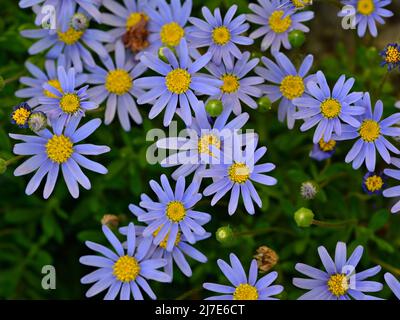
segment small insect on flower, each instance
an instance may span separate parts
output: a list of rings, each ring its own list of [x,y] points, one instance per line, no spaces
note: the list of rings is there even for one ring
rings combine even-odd
[[[33,132],[37,132],[43,130],[47,127],[48,123],[48,120],[46,116],[43,112],[37,111],[39,112],[32,112],[31,116],[29,117],[28,124],[29,127]]]
[[[30,106],[26,103],[24,102],[13,108],[13,111],[11,115],[11,123],[16,125],[21,128],[26,128],[28,127],[28,123],[29,117],[30,117],[32,112]]]
[[[318,192],[318,185],[315,183],[311,181],[306,181],[301,184],[300,191],[301,196],[305,199],[308,200],[314,199]]]
[[[381,269],[379,265],[361,272],[357,272],[356,268],[360,261],[364,250],[362,246],[357,246],[348,259],[346,244],[342,242],[337,242],[334,260],[333,261],[325,247],[321,246],[317,250],[325,270],[320,270],[308,265],[301,263],[296,264],[295,269],[301,273],[312,279],[296,278],[293,279],[293,284],[298,288],[310,290],[297,299],[302,300],[351,300],[351,298],[358,300],[378,300],[379,298],[365,294],[364,292],[377,292],[382,290],[383,286],[380,282],[365,280],[379,273]]]
[[[385,186],[385,182],[383,173],[368,172],[363,176],[362,188],[364,192],[370,195],[376,195],[381,194]]]
[[[386,23],[383,18],[387,18],[393,16],[393,12],[389,10],[384,8],[391,3],[391,0],[343,0],[341,1],[344,6],[352,6],[355,10],[355,16],[351,17],[354,19],[354,24],[357,28],[357,33],[359,37],[364,37],[368,28],[370,34],[375,38],[378,34],[376,23],[382,24]],[[348,16],[349,13],[348,10],[343,10],[338,13],[338,17],[343,17]]]
[[[85,243],[90,249],[103,256],[93,255],[82,256],[79,260],[81,264],[98,268],[98,269],[81,278],[81,284],[88,284],[94,283],[90,289],[86,292],[86,297],[92,297],[107,289],[107,293],[104,298],[106,300],[114,300],[120,292],[120,300],[129,300],[132,294],[134,300],[143,300],[142,289],[152,300],[157,298],[146,280],[154,280],[160,282],[170,282],[172,278],[158,269],[166,265],[166,259],[150,259],[145,257],[147,251],[141,249],[138,244],[139,241],[136,236],[134,223],[130,223],[127,229],[127,239],[125,247],[107,226],[103,225],[102,230],[105,236],[115,251],[115,252],[104,246],[87,240]]]
[[[319,142],[314,144],[312,149],[309,155],[312,159],[319,161],[321,161],[325,160],[329,158],[335,153],[336,149],[337,142],[336,141],[332,139],[327,142],[326,142],[321,138]]]
[[[110,147],[90,144],[77,144],[89,136],[101,125],[101,119],[93,119],[82,126],[78,129],[80,118],[72,118],[64,128],[63,120],[53,121],[51,126],[53,132],[47,129],[36,132],[35,136],[30,135],[8,134],[11,138],[24,141],[14,145],[14,154],[28,156],[32,156],[13,171],[15,176],[25,175],[36,171],[26,187],[26,195],[32,195],[37,189],[47,174],[47,178],[42,196],[47,199],[52,193],[56,183],[60,169],[61,169],[65,182],[71,195],[75,198],[79,197],[79,184],[88,190],[91,188],[91,183],[80,167],[102,174],[106,174],[107,170],[104,166],[85,157],[84,155],[99,155],[110,151]]]
[[[279,294],[283,291],[283,286],[279,285],[271,285],[278,278],[278,272],[273,272],[269,273],[258,280],[257,281],[258,271],[257,259],[252,259],[248,278],[240,261],[235,254],[231,253],[230,256],[230,265],[221,259],[217,261],[219,268],[232,285],[223,285],[215,283],[204,283],[203,288],[223,295],[211,296],[205,300],[277,300],[279,299],[272,297]]]
[[[384,277],[387,284],[396,297],[400,300],[400,283],[392,274],[387,272],[388,273],[385,273]]]
[[[387,65],[389,71],[390,71],[398,67],[400,67],[400,48],[399,44],[395,43],[389,43],[380,53],[381,57],[382,56],[383,60],[381,63],[382,67]]]

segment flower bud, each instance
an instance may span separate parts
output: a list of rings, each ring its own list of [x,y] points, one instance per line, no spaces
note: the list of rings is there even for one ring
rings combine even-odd
[[[206,107],[205,107],[208,114],[212,117],[216,117],[220,115],[222,113],[223,109],[223,105],[221,101],[219,100],[209,100],[206,105]]]
[[[313,223],[314,215],[314,214],[310,209],[306,208],[303,207],[296,211],[294,215],[294,218],[296,222],[297,226],[302,227],[308,227]]]
[[[6,160],[0,158],[0,174],[4,174],[6,172],[7,168],[7,164]]]
[[[259,111],[261,112],[265,112],[271,110],[272,106],[272,103],[269,97],[265,96],[260,98],[259,98],[257,102]]]
[[[71,19],[71,26],[74,30],[79,31],[83,31],[87,29],[89,25],[89,20],[84,14],[80,13],[75,13]]]
[[[42,112],[33,112],[29,118],[28,123],[29,128],[34,132],[38,132],[45,129],[47,125],[47,119],[46,115]]]
[[[318,192],[318,185],[315,183],[311,181],[305,181],[307,182],[303,182],[300,188],[300,192],[302,197],[307,200],[309,200],[314,199]]]
[[[259,270],[263,273],[267,272],[274,267],[277,263],[279,259],[279,257],[276,252],[272,249],[266,246],[260,246],[256,251],[256,255],[254,255],[254,257],[257,261],[258,266]]]
[[[224,227],[220,227],[216,232],[216,237],[217,241],[223,244],[227,244],[232,243],[233,239],[234,241],[234,236],[232,228],[229,226],[222,226]]]
[[[304,32],[303,32],[299,30],[294,30],[289,33],[288,38],[290,43],[293,48],[297,48],[301,47],[304,43],[306,38]]]

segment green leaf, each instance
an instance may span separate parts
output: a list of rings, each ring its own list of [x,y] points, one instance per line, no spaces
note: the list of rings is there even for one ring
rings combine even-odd
[[[377,211],[372,217],[368,225],[368,226],[371,230],[376,231],[382,228],[387,222],[390,216],[390,214],[388,210],[384,209]]]

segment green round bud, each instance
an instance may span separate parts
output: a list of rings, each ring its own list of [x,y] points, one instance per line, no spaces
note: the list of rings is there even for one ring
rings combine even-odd
[[[261,59],[262,55],[263,56],[261,52],[255,51],[254,50],[251,54],[251,59],[252,59],[256,58]]]
[[[5,85],[5,81],[3,77],[1,75],[0,77],[0,91],[2,91],[4,89]]]
[[[259,98],[257,102],[259,111],[264,112],[266,112],[272,109],[272,103],[269,97],[265,96],[260,98]]]
[[[209,100],[206,105],[206,107],[205,107],[208,114],[212,117],[216,117],[220,115],[222,113],[223,109],[223,105],[221,101],[219,100]]]
[[[297,48],[301,47],[304,43],[306,38],[304,32],[303,32],[299,30],[294,30],[290,32],[288,38],[290,43],[293,48]]]
[[[234,240],[234,236],[232,228],[229,226],[225,226],[218,228],[218,230],[216,232],[216,237],[217,241],[223,244],[230,244]]]
[[[7,164],[6,160],[0,158],[0,174],[4,174],[7,169]]]
[[[82,31],[86,30],[89,26],[89,20],[84,14],[80,13],[77,13],[73,15],[73,16],[70,23],[72,28],[77,31]]]
[[[309,227],[312,223],[314,218],[314,214],[310,209],[306,208],[303,207],[296,211],[294,215],[294,218],[296,222],[297,226],[302,227]]]

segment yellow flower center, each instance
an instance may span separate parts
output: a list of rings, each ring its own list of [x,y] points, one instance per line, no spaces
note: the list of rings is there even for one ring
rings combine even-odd
[[[63,91],[60,84],[59,80],[55,79],[52,79],[48,81],[47,84],[53,87],[62,93]],[[49,97],[50,98],[57,98],[57,96],[51,92],[47,90],[44,90],[43,92],[45,96]]]
[[[304,82],[303,81],[302,77],[298,76],[287,75],[282,81],[280,86],[280,90],[283,96],[288,99],[291,100],[302,96],[305,90]]]
[[[256,288],[255,287],[248,284],[240,284],[235,290],[233,294],[233,299],[236,300],[258,300],[258,292]]]
[[[327,142],[326,142],[322,139],[320,139],[319,143],[319,147],[321,151],[326,152],[332,151],[336,146],[336,141],[334,140],[330,140]]]
[[[166,46],[171,47],[173,47],[178,46],[185,33],[183,28],[177,23],[176,22],[172,22],[166,24],[162,26],[160,33],[161,42]]]
[[[225,26],[215,27],[212,33],[212,38],[215,44],[222,46],[227,44],[230,40],[231,39],[231,35],[229,29]]]
[[[113,268],[113,274],[119,281],[124,282],[130,282],[136,279],[140,272],[140,266],[137,260],[133,257],[125,255],[121,257],[114,263]]]
[[[50,139],[49,139],[46,145],[46,151],[48,158],[54,162],[58,163],[60,164],[65,162],[70,158],[73,153],[73,144],[69,138],[63,135],[58,136],[56,135],[52,135],[54,136]]]
[[[282,33],[286,31],[291,27],[292,23],[292,21],[289,15],[283,18],[284,14],[284,10],[277,10],[273,12],[269,18],[269,25],[272,30],[276,33]]]
[[[329,291],[334,295],[338,297],[342,296],[346,293],[349,288],[349,285],[348,280],[345,274],[335,274],[330,277],[327,283]]]
[[[66,32],[62,32],[58,31],[57,33],[58,35],[59,41],[63,42],[67,45],[72,45],[79,41],[82,36],[84,33],[84,31],[80,31],[73,29],[75,28],[70,27]]]
[[[221,143],[220,138],[213,134],[205,134],[199,139],[198,146],[198,152],[201,153],[207,154],[211,156],[214,156],[212,152],[210,150],[210,145],[212,145],[219,149],[220,149],[221,145]]]
[[[132,87],[132,79],[128,72],[125,70],[121,69],[118,69],[110,71],[109,72],[106,77],[105,88],[111,93],[118,95],[123,95],[127,93]]]
[[[398,48],[394,46],[391,46],[389,45],[386,50],[385,55],[385,61],[388,63],[396,64],[400,62],[400,52]]]
[[[166,249],[168,240],[169,238],[169,233],[170,235],[169,231],[168,233],[160,243],[159,245],[161,248]],[[182,233],[178,232],[174,243],[174,246],[177,246],[179,243],[181,239],[181,234]],[[161,229],[162,227],[161,225],[157,230],[153,232],[153,236],[156,237]]]
[[[328,99],[321,103],[320,107],[322,115],[326,118],[331,119],[337,117],[340,113],[341,109],[341,105],[338,100],[331,98]]]
[[[375,175],[368,177],[365,181],[365,185],[368,191],[373,192],[381,190],[381,189],[383,186],[383,180],[380,176],[376,175]]]
[[[357,6],[357,10],[360,14],[368,16],[369,15],[373,13],[375,9],[374,1],[372,0],[359,0]]]
[[[303,8],[308,5],[312,4],[312,0],[292,0],[293,5],[297,8]]]
[[[146,21],[150,20],[149,19],[149,18],[145,13],[139,12],[133,12],[135,13],[131,13],[129,17],[127,18],[126,23],[126,30],[128,31],[135,26],[144,19]]]
[[[376,140],[380,135],[380,126],[376,121],[372,120],[364,120],[359,130],[360,137],[365,141],[368,142],[372,142]]]
[[[237,162],[231,165],[228,169],[228,174],[229,178],[232,182],[241,184],[246,182],[249,179],[250,175],[250,170],[248,166],[246,164]]]
[[[228,93],[228,94],[236,92],[239,89],[240,85],[238,77],[232,74],[226,74],[222,76],[221,79],[223,81],[223,85],[221,87],[221,91],[224,93]]]
[[[14,120],[17,125],[21,126],[25,125],[31,114],[31,111],[28,110],[24,108],[20,108],[16,110],[15,110],[12,115],[12,119]]]
[[[67,113],[72,114],[78,111],[80,107],[80,100],[77,94],[73,93],[66,93],[68,94],[64,94],[60,100],[60,108],[61,108],[63,112]]]
[[[178,201],[171,201],[167,206],[166,210],[166,214],[169,219],[173,222],[179,222],[185,218],[186,214],[186,210],[182,202]]]
[[[186,92],[189,88],[191,81],[191,76],[188,71],[180,68],[171,71],[167,74],[165,82],[168,90],[173,93],[177,94],[181,94]]]

